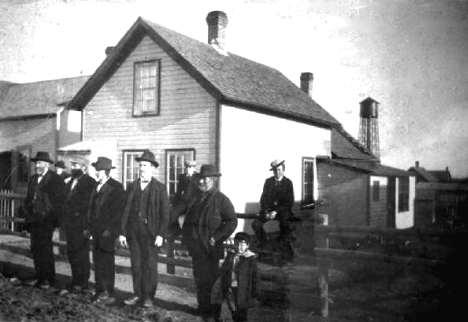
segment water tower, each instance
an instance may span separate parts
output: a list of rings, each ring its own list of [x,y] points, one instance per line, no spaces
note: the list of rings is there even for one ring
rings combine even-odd
[[[371,152],[375,157],[380,159],[379,133],[378,122],[378,105],[379,103],[370,97],[360,102],[360,120],[361,118],[359,133],[359,142]]]

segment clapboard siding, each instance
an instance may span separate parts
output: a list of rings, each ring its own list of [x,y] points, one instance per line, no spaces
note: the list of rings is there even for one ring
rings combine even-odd
[[[156,154],[156,158],[160,163],[160,170],[156,174],[159,180],[164,182],[165,154],[166,149],[178,149],[195,148],[198,163],[216,162],[216,100],[208,93],[159,47],[150,38],[145,37],[116,72],[112,75],[88,104],[84,112],[84,128],[83,139],[87,140],[107,138],[117,138],[117,150],[115,156],[108,156],[117,161],[115,179],[122,180],[122,152],[126,150],[143,149],[148,148]],[[132,117],[133,102],[133,78],[135,62],[155,59],[161,59],[160,113],[156,116]]]
[[[33,156],[38,151],[47,151],[50,155],[52,159],[55,159],[56,151],[56,117],[51,117],[49,118],[18,120],[1,121],[0,126],[2,135],[0,137],[0,145],[4,146],[8,146],[12,149],[19,147],[31,146]]]

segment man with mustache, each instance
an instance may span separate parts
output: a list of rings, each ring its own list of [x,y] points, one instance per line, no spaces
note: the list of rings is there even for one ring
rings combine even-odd
[[[66,186],[67,199],[65,200],[64,207],[62,225],[66,233],[67,249],[67,254],[71,268],[72,278],[71,284],[66,288],[60,291],[60,295],[65,295],[71,291],[76,292],[84,291],[88,289],[88,281],[90,276],[89,241],[89,236],[85,233],[86,227],[86,218],[91,195],[97,184],[95,180],[85,173],[87,164],[86,160],[79,159],[71,160],[71,177]]]
[[[26,215],[26,222],[30,224],[31,242],[31,251],[33,256],[35,272],[35,279],[24,282],[28,285],[39,287],[43,289],[49,289],[51,285],[55,282],[55,265],[53,251],[52,238],[54,230],[58,227],[59,220],[65,195],[65,184],[62,178],[49,168],[53,162],[50,157],[48,152],[38,151],[35,158],[31,158],[31,162],[35,162],[35,173],[30,179],[24,204]]]
[[[234,231],[237,226],[237,217],[233,206],[229,198],[219,191],[216,186],[218,179],[221,175],[214,165],[204,164],[201,168],[199,175],[198,192],[197,196],[194,200],[188,207],[182,229],[183,243],[189,252],[192,258],[193,268],[193,274],[196,286],[198,306],[199,313],[207,316],[208,321],[220,321],[221,304],[211,304],[211,291],[214,284],[220,273],[219,262],[224,256],[224,243]]]

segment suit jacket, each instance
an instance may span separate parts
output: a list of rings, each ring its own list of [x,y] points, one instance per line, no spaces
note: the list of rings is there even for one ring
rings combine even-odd
[[[78,181],[72,191],[73,178],[66,185],[66,189],[67,197],[64,204],[62,223],[65,229],[77,229],[84,230],[87,218],[87,214],[89,207],[91,195],[98,183],[88,175],[84,174]]]
[[[31,177],[28,184],[28,188],[24,203],[26,215],[26,221],[29,222],[48,221],[53,223],[58,226],[63,202],[66,196],[65,191],[65,184],[61,177],[53,171],[49,170],[43,177],[40,183],[38,183],[38,175],[36,174]],[[39,201],[40,202],[35,202],[35,198]],[[36,194],[36,187],[38,187],[38,190]]]
[[[120,230],[120,222],[124,208],[125,202],[125,193],[122,184],[110,177],[98,192],[94,188],[91,195],[87,219],[87,226],[94,238],[99,238],[98,243],[104,250],[113,251],[114,247],[115,239],[118,235]],[[106,237],[102,236],[105,230],[109,230],[112,236]]]
[[[267,179],[264,184],[262,195],[260,201],[261,208],[260,215],[263,216],[270,211],[277,211],[280,216],[283,214],[292,214],[292,208],[294,204],[294,193],[292,181],[284,175],[282,179],[276,187],[275,177],[271,177]]]
[[[148,219],[148,226],[153,239],[157,236],[165,237],[166,235],[169,221],[170,205],[165,185],[164,185],[154,178],[152,178],[148,185],[149,192],[147,213]],[[127,226],[130,215],[132,203],[135,193],[135,189],[137,189],[140,184],[139,178],[130,185],[125,208],[121,222],[120,229],[120,234],[125,236],[127,232]]]
[[[188,176],[187,174],[183,174],[179,176],[178,181],[177,192],[175,196],[173,204],[183,203],[187,205],[192,198],[196,197],[198,189],[198,173],[195,172],[192,176]]]
[[[198,198],[188,207],[187,213],[182,230],[184,245],[192,256],[196,257],[202,255],[206,255],[220,259],[224,257],[224,249],[223,242],[233,233],[237,226],[237,217],[233,206],[229,198],[222,193],[218,189],[214,188],[208,192],[203,201],[199,203],[202,194],[198,194]],[[215,241],[215,246],[209,246],[208,241],[212,236]],[[197,233],[200,242],[193,239],[193,232],[194,228]]]
[[[211,302],[214,304],[221,304],[226,297],[232,282],[232,276],[233,270],[236,274],[238,284],[237,288],[238,292],[237,297],[237,305],[239,309],[246,309],[254,306],[254,302],[253,299],[258,297],[259,290],[258,285],[259,278],[258,273],[257,259],[255,254],[249,251],[247,256],[240,256],[238,265],[234,266],[233,264],[235,253],[230,251],[224,261],[220,271],[220,275],[214,284],[211,293]]]

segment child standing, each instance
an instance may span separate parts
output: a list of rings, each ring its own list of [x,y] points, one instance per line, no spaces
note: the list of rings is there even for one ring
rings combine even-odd
[[[242,322],[247,321],[248,313],[248,309],[255,305],[255,300],[258,296],[258,278],[257,255],[249,250],[250,242],[250,236],[244,232],[239,232],[234,236],[235,249],[229,251],[225,260],[221,268],[220,275],[213,287],[211,295],[211,302],[214,304],[221,304],[225,299],[231,312],[233,321],[236,322]]]

